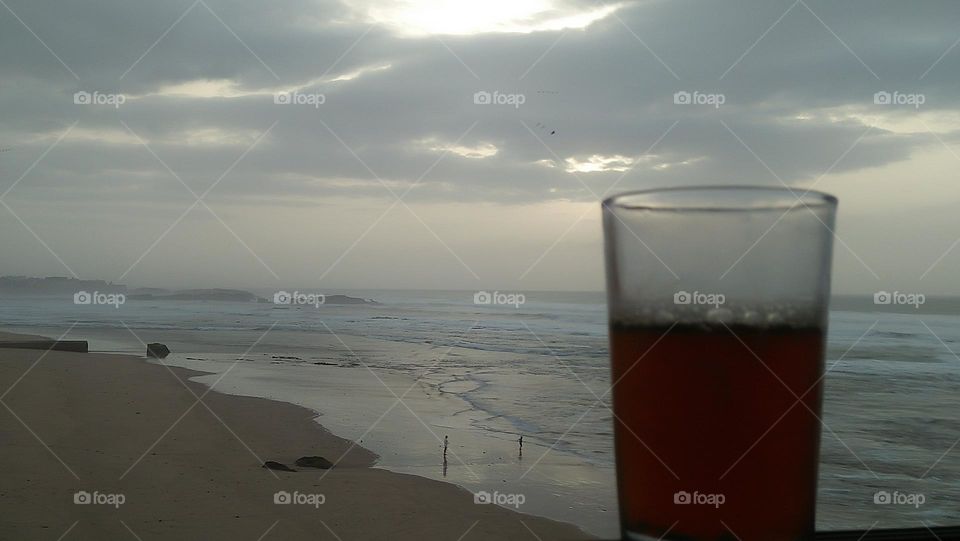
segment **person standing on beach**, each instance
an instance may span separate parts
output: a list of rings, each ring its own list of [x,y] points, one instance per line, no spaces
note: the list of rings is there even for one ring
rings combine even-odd
[[[448,436],[445,434],[444,439],[443,455],[442,468],[442,473],[443,477],[446,477],[448,464],[447,458],[448,440]]]

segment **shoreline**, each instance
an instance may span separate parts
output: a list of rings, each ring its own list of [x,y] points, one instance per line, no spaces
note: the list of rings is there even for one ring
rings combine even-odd
[[[575,524],[588,534],[605,538],[616,535],[605,521],[615,520],[616,514],[597,511],[600,490],[607,478],[603,469],[582,462],[580,457],[550,449],[551,442],[544,443],[533,437],[525,439],[523,452],[518,456],[517,434],[512,431],[491,431],[497,420],[486,412],[473,408],[461,395],[441,388],[427,375],[414,388],[409,374],[393,373],[378,366],[376,376],[363,367],[305,365],[298,361],[272,361],[254,356],[249,362],[240,363],[216,386],[219,391],[237,395],[274,399],[303,406],[318,413],[316,421],[335,434],[360,443],[373,452],[382,455],[374,467],[454,484],[472,493],[483,491],[526,495],[522,513]],[[231,365],[231,356],[179,359],[172,355],[163,364],[199,369],[213,374],[193,378],[198,382],[211,386]],[[446,465],[442,460],[443,439],[449,437],[450,454]],[[398,405],[388,389],[403,397],[403,405]]]
[[[229,373],[216,384],[216,391],[233,395],[258,397],[299,405],[318,413],[317,422],[338,436],[354,441],[382,456],[375,467],[454,484],[472,493],[483,491],[526,495],[522,513],[575,525],[592,537],[615,538],[618,534],[615,480],[605,443],[603,413],[599,407],[573,431],[567,431],[572,420],[558,415],[556,423],[536,416],[533,425],[515,424],[509,413],[519,413],[518,420],[535,413],[546,414],[557,407],[580,408],[572,400],[581,384],[569,378],[559,382],[529,371],[529,355],[356,335],[275,330],[260,341],[258,332],[220,331],[133,327],[143,339],[165,343],[174,352],[160,363],[211,373],[191,379],[210,386],[228,369]],[[142,356],[144,347],[128,329],[93,326],[73,330],[68,337],[89,339],[91,351]],[[65,326],[6,326],[9,331],[57,337]],[[443,436],[449,436],[450,452],[447,468],[442,463]],[[547,402],[527,403],[531,396],[545,397]],[[518,435],[524,435],[523,453],[518,454]],[[572,387],[571,394],[557,394],[555,389]],[[392,391],[403,398],[403,405],[396,405]],[[243,344],[258,343],[250,352]],[[243,362],[234,363],[245,352]]]
[[[140,537],[198,537],[226,539],[264,535],[288,539],[316,539],[318,534],[334,539],[459,537],[469,532],[469,538],[529,539],[532,532],[543,539],[585,539],[591,537],[577,527],[493,505],[475,505],[472,493],[454,484],[378,468],[376,454],[325,429],[311,409],[280,401],[224,393],[191,379],[209,373],[156,363],[128,355],[8,349],[0,351],[0,380],[8,391],[3,401],[9,412],[0,418],[0,430],[7,440],[10,489],[0,493],[7,516],[0,521],[0,538],[54,538],[69,530],[75,537],[125,538],[133,532]],[[290,473],[262,469],[261,462],[271,460],[291,465],[300,456],[320,455],[338,464],[332,470],[306,470]],[[75,505],[75,492],[123,495],[123,505]],[[322,495],[323,505],[275,505],[274,496],[280,491],[302,496]],[[0,340],[23,339],[28,336],[0,332]]]

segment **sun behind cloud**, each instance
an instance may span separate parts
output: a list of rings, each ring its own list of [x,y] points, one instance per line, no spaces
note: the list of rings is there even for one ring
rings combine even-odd
[[[525,33],[573,28],[583,28],[611,14],[621,7],[621,3],[600,5],[592,4],[580,4],[550,0],[488,0],[484,2],[465,2],[461,0],[411,0],[400,2],[374,0],[366,5],[366,16],[372,21],[394,28],[401,34],[414,35],[465,35],[485,33]]]

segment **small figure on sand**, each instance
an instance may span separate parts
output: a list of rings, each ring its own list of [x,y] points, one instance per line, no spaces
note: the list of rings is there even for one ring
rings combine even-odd
[[[524,436],[520,435],[518,440],[519,448],[519,458],[522,459],[523,441],[523,437]]]
[[[445,478],[447,474],[448,463],[447,458],[448,440],[448,436],[445,435],[444,438],[443,459],[442,466],[442,474]]]

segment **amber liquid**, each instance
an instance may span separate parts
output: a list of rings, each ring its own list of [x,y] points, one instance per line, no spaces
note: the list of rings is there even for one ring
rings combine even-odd
[[[726,327],[675,327],[666,334],[667,328],[611,326],[611,343],[615,424],[615,440],[621,522],[624,539],[656,538],[686,540],[792,541],[813,538],[820,432],[824,339],[822,329]]]

